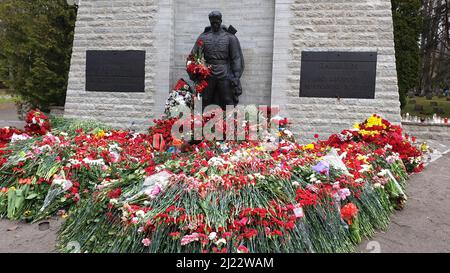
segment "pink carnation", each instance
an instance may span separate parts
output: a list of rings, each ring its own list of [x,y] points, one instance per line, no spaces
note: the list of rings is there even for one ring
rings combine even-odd
[[[150,239],[146,238],[145,237],[142,241],[142,244],[146,247],[148,247],[151,243]]]
[[[198,233],[194,233],[190,235],[185,235],[181,240],[181,245],[183,246],[188,244],[194,241],[198,241],[199,239],[199,235]]]

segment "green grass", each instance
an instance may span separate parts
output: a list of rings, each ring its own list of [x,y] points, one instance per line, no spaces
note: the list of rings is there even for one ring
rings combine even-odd
[[[13,103],[17,100],[15,98],[10,96],[5,89],[0,89],[0,104],[9,103]]]
[[[438,115],[442,117],[450,117],[450,102],[445,98],[440,98],[436,96],[431,100],[427,100],[426,97],[407,98],[407,104],[402,111],[402,115],[408,113],[413,116],[424,117],[432,117],[435,112],[434,108],[443,108],[444,113]],[[422,111],[415,110],[415,105],[422,105],[423,107]],[[433,107],[430,102],[435,102],[439,105]],[[415,99],[416,103],[412,103]]]

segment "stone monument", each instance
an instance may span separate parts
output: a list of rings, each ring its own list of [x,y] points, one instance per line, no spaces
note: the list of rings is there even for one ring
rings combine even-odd
[[[85,0],[80,2],[78,13],[65,110],[65,117],[92,118],[120,127],[129,127],[133,124],[140,129],[145,129],[153,118],[159,117],[163,112],[168,93],[179,78],[189,78],[185,70],[186,60],[198,36],[200,30],[209,24],[207,16],[211,10],[221,10],[225,25],[232,25],[239,30],[239,38],[246,65],[241,81],[243,92],[239,104],[250,104],[280,106],[282,115],[290,119],[294,133],[308,141],[316,133],[323,137],[349,127],[376,112],[396,124],[400,124],[400,106],[397,83],[391,4],[389,0],[223,0],[213,1],[199,0],[189,1],[167,0]]]

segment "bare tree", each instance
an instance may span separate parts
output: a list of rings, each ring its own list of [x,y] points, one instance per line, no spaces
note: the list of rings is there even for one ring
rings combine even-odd
[[[450,32],[449,27],[450,23],[449,19],[450,5],[450,0],[423,0],[423,9],[422,9],[424,21],[423,30],[421,40],[421,79],[420,84],[421,94],[423,95],[431,93],[435,90],[449,84],[450,72]]]

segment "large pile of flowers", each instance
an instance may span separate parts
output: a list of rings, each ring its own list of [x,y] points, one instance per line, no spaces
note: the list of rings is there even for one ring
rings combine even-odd
[[[34,124],[25,132],[9,128],[1,129],[0,176],[0,216],[31,221],[58,214],[67,219],[59,234],[59,250],[70,251],[67,247],[72,242],[79,243],[83,252],[350,252],[363,236],[371,236],[375,230],[387,228],[392,211],[403,207],[407,199],[404,190],[409,173],[418,172],[423,168],[422,155],[402,134],[402,129],[375,115],[351,129],[307,145],[300,145],[292,140],[286,128],[280,128],[281,139],[276,150],[267,150],[264,141],[217,142],[205,140],[189,145],[171,137],[170,132],[174,119],[156,121],[147,134],[139,134],[129,131],[109,130],[95,126],[62,126],[51,129],[46,117],[36,110],[27,124]]]

